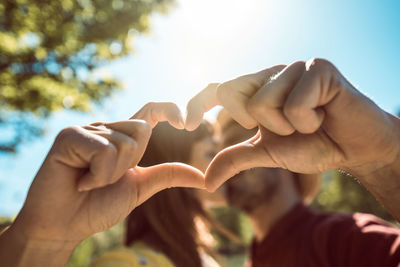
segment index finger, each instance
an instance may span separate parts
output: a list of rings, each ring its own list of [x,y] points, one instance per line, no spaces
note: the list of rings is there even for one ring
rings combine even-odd
[[[187,115],[185,123],[185,128],[190,131],[192,131],[197,128],[200,124],[203,118],[204,113],[208,111],[215,106],[220,105],[219,101],[217,97],[217,88],[220,83],[211,83],[199,93],[191,99],[187,105]]]
[[[158,122],[167,121],[174,127],[178,129],[184,129],[184,122],[182,114],[180,110],[177,105],[171,102],[150,102],[143,106],[137,113],[133,115],[130,119],[144,120],[150,124],[154,128]]]
[[[120,121],[116,122],[106,123],[104,125],[109,128],[124,134],[125,135],[130,137],[135,142],[137,146],[135,150],[132,158],[130,167],[135,167],[141,159],[145,151],[152,132],[151,128],[147,122],[139,120],[128,120],[126,121]]]
[[[241,76],[233,80],[224,83],[219,86],[217,92],[218,99],[224,107],[230,114],[235,121],[245,128],[250,129],[256,127],[258,123],[257,119],[252,116],[248,111],[248,102],[267,81],[274,75],[284,68],[284,65],[278,65],[250,74]]]

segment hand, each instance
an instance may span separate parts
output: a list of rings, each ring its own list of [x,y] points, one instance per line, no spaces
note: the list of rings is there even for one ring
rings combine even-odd
[[[185,126],[190,130],[196,127],[198,120],[206,109],[199,108],[210,98],[212,103],[221,103],[242,126],[249,128],[259,125],[259,133],[248,141],[226,149],[217,155],[206,172],[206,185],[208,189],[214,190],[228,179],[243,170],[254,167],[278,167],[301,173],[317,173],[332,169],[343,169],[357,176],[366,185],[373,183],[377,184],[367,176],[399,161],[400,153],[400,127],[399,119],[385,112],[350,84],[330,62],[320,59],[316,59],[306,62],[296,62],[286,67],[276,66],[254,74],[243,76],[228,82],[206,88],[208,97],[202,92],[193,98],[188,105],[188,119]],[[382,195],[373,188],[371,191],[382,201]],[[385,185],[386,189],[393,187],[393,182]],[[208,104],[207,109],[212,108]]]
[[[129,120],[110,123],[96,123],[88,126],[80,127],[75,126],[64,129],[57,137],[48,155],[33,182],[24,205],[13,226],[24,240],[49,241],[77,244],[88,236],[106,229],[125,218],[132,210],[158,191],[167,188],[177,186],[204,188],[204,176],[199,170],[183,164],[168,163],[146,168],[136,167],[143,154],[151,134],[151,128],[149,124],[138,119],[148,119],[153,126],[159,121],[166,120],[179,127],[179,122],[183,120],[178,108],[172,103],[151,103],[146,106]]]
[[[185,128],[190,131],[196,129],[200,124],[202,122],[204,113],[208,111],[212,108],[218,105],[222,105],[229,112],[231,116],[245,128],[250,129],[258,126],[258,122],[248,113],[247,108],[248,99],[255,94],[265,81],[285,67],[284,65],[280,65],[267,69],[263,70],[254,74],[246,75],[240,77],[222,84],[218,83],[211,83],[204,89],[189,101],[187,107],[187,115],[185,124]]]

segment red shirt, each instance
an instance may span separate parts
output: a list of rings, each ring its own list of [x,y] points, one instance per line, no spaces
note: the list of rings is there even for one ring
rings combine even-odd
[[[251,250],[251,261],[250,266],[255,267],[329,267],[342,267],[346,266],[365,267],[369,266],[374,267],[400,267],[400,230],[386,222],[372,215],[358,213],[354,214],[331,214],[314,211],[302,204],[298,204],[280,220],[261,243],[253,242]]]

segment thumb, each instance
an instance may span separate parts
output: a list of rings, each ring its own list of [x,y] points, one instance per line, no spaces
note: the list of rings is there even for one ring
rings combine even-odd
[[[278,167],[276,165],[270,156],[260,144],[254,143],[253,138],[242,143],[226,148],[217,154],[209,166],[206,171],[205,178],[205,183],[207,190],[213,192],[226,181],[240,172],[251,168],[260,167]]]
[[[153,195],[162,190],[173,187],[187,187],[205,189],[204,180],[204,174],[198,169],[182,163],[165,163],[145,168],[141,167],[135,167],[132,171],[132,179],[134,179],[137,187],[137,205],[141,204]]]

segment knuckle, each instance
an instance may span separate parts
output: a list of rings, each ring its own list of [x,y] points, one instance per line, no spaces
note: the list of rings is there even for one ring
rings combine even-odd
[[[232,81],[228,81],[221,84],[217,87],[217,96],[220,101],[224,100],[231,92],[232,94]]]
[[[153,106],[157,105],[157,102],[152,102],[154,101],[150,102],[149,102],[144,105],[143,108],[147,109],[150,108],[155,107]]]
[[[100,148],[102,154],[104,154],[111,158],[112,158],[116,157],[118,153],[117,148],[111,143],[107,143],[109,144],[102,144]]]
[[[176,103],[170,102],[166,102],[165,104],[167,109],[169,110],[178,112],[179,110],[179,108]]]
[[[306,61],[298,60],[300,61],[296,61],[291,64],[290,65],[290,66],[297,65],[303,65],[303,67],[306,63]]]
[[[292,104],[289,102],[287,102],[284,107],[283,110],[284,115],[289,118],[300,118],[305,116],[306,110],[300,106],[296,104]]]
[[[107,161],[113,164],[113,163],[118,156],[118,152],[117,147],[113,144],[111,142],[107,143],[103,142],[105,143],[98,143],[96,149],[96,154],[101,155],[100,157],[106,159],[107,159]]]
[[[152,131],[152,127],[151,126],[148,122],[144,121],[135,121],[135,125],[134,126],[136,129],[138,135],[143,136],[148,136],[150,135]]]
[[[204,90],[210,91],[208,92],[215,90],[215,88],[216,88],[221,84],[219,83],[210,83],[205,87],[207,88]]]
[[[260,101],[256,98],[253,98],[249,100],[247,104],[247,110],[249,114],[253,116],[257,116],[265,114],[266,109],[266,105]]]
[[[281,70],[285,68],[286,67],[288,66],[284,64],[280,64],[275,66],[274,65],[274,69]]]
[[[276,75],[272,77],[271,81],[277,80],[279,77],[285,73],[290,72],[290,71],[293,72],[299,73],[299,72],[303,73],[306,68],[308,60],[307,62],[303,61],[296,61],[287,66],[280,72],[276,74]],[[281,81],[283,80],[279,81],[282,83],[283,82],[287,84],[285,84],[287,87],[288,82],[287,80]],[[289,83],[291,84],[290,81]]]
[[[71,138],[71,137],[76,135],[80,133],[82,130],[83,129],[79,126],[70,126],[61,130],[57,136],[56,140],[59,141],[60,141]]]
[[[320,73],[332,72],[335,68],[333,64],[329,61],[325,59],[319,58],[312,58],[306,62],[306,69],[309,70],[313,69],[314,70]]]
[[[176,107],[178,106],[173,102],[164,102],[167,106]]]
[[[128,153],[133,153],[137,150],[138,146],[137,142],[131,138],[126,138],[123,143],[122,146]]]
[[[321,58],[312,58],[312,62],[317,65],[327,66],[331,66],[332,64],[331,62],[325,59]]]

